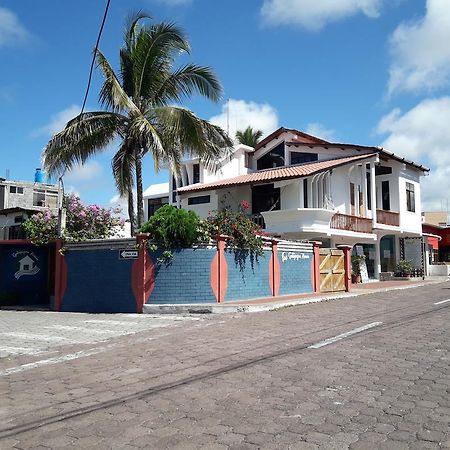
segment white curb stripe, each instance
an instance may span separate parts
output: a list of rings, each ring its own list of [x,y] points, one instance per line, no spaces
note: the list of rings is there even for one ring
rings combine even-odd
[[[38,361],[10,368],[0,371],[0,377],[28,370],[47,365],[55,364],[76,359],[91,356],[99,353],[105,350],[105,348],[97,348],[87,351],[81,351],[74,353],[65,355],[60,357],[56,357]]]
[[[450,299],[446,299],[448,300],[445,300],[434,303],[434,305],[438,305],[443,304],[449,302],[450,302]]]
[[[350,336],[366,330],[380,325],[383,323],[381,322],[374,322],[357,328],[347,332],[331,338],[329,338],[318,343],[309,346],[308,348],[315,349],[331,344],[335,342],[343,339]]]

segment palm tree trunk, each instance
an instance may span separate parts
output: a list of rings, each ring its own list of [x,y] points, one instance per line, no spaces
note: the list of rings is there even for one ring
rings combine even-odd
[[[130,230],[131,236],[134,236],[135,234],[136,229],[135,224],[135,219],[134,202],[134,198],[132,189],[130,189],[128,193],[128,211],[130,222]]]
[[[136,178],[137,200],[137,228],[139,228],[143,225],[144,221],[143,195],[143,191],[142,168],[142,153],[140,148],[136,148],[135,151]]]

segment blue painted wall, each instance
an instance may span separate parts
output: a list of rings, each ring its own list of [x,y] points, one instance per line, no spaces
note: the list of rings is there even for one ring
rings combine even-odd
[[[66,290],[62,303],[62,311],[104,313],[136,313],[136,302],[132,290],[132,266],[135,260],[119,260],[119,250],[74,250],[66,252],[65,258],[68,269]]]
[[[157,259],[161,256],[161,252],[151,252],[150,255],[155,265],[155,286],[147,302],[149,304],[157,304],[174,303],[178,304],[187,303],[215,303],[216,301],[210,285],[210,278],[211,264],[214,257],[217,252],[216,249],[210,249],[201,248],[197,249],[182,249],[173,251],[173,257],[169,263],[158,263]]]
[[[0,250],[0,304],[29,305],[43,305],[49,303],[48,276],[48,247],[38,247],[30,244],[26,245],[1,245]]]
[[[235,252],[231,250],[226,250],[225,255],[228,266],[228,288],[225,297],[225,301],[271,296],[271,291],[269,283],[269,264],[271,251],[264,251],[264,256],[252,258],[248,251],[241,251]]]
[[[313,253],[289,252],[278,252],[278,256],[280,267],[280,284],[279,295],[283,295],[305,293],[313,292],[311,268]]]

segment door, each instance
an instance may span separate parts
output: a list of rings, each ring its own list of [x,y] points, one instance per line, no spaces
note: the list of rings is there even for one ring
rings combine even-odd
[[[332,292],[345,291],[345,274],[344,253],[342,250],[334,249],[320,249],[320,292]]]

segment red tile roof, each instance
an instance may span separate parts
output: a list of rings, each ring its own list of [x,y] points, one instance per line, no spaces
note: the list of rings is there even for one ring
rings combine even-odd
[[[330,160],[308,163],[292,166],[264,170],[249,174],[221,180],[215,182],[200,184],[190,185],[177,189],[181,193],[203,191],[256,183],[273,182],[288,179],[292,179],[305,177],[356,161],[366,159],[375,155],[374,153],[354,156],[352,156]]]

